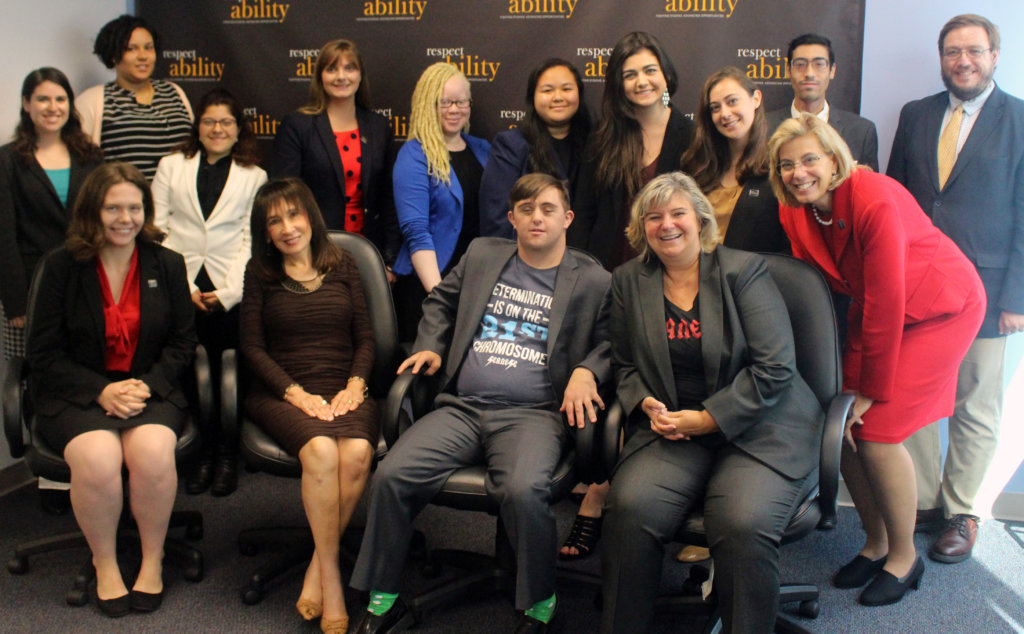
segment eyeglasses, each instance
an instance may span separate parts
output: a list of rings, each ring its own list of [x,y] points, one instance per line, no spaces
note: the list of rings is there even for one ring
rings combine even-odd
[[[805,155],[799,159],[798,163],[806,169],[810,169],[814,167],[820,159],[831,153],[827,152],[823,154],[809,154]],[[779,174],[787,174],[794,171],[797,163],[787,160],[779,161],[778,170]]]
[[[200,124],[206,127],[215,127],[218,123],[222,128],[226,129],[234,127],[237,123],[236,119],[232,118],[217,119],[207,118],[200,119]]]
[[[805,71],[809,66],[816,71],[825,71],[829,66],[828,59],[819,57],[814,59],[798,58],[791,60],[790,64],[792,69],[801,72]]]
[[[460,109],[468,109],[472,104],[472,99],[451,100],[443,98],[439,100],[439,106],[441,110],[446,110],[454,105]]]
[[[955,48],[951,48],[943,50],[943,57],[946,59],[951,61],[958,60],[962,54],[966,54],[969,59],[975,61],[981,58],[986,53],[992,50],[992,48],[969,47],[965,49]]]

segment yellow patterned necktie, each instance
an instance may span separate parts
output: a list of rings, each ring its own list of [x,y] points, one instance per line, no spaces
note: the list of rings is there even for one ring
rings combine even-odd
[[[963,116],[963,105],[958,105],[952,114],[940,137],[938,147],[938,170],[940,189],[944,188],[956,159],[956,152],[958,139]]]

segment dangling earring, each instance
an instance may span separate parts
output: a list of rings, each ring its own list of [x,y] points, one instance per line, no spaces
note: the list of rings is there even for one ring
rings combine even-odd
[[[668,91],[664,91],[661,97],[661,100],[663,104],[663,107],[668,108],[670,104],[671,97]]]

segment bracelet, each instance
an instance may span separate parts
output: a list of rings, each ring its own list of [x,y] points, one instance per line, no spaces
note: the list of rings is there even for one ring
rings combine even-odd
[[[286,387],[283,393],[282,400],[287,400],[287,395],[289,391],[293,388],[300,388],[301,390],[301,386],[297,383],[292,383]]]
[[[348,379],[347,383],[350,383],[356,380],[362,381],[364,385],[363,394],[364,399],[368,396],[369,390],[366,381],[363,377],[357,376],[353,376]]]

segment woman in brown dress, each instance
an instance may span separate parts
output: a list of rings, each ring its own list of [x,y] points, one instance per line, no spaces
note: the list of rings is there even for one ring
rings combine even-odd
[[[252,256],[246,269],[241,310],[241,349],[254,379],[245,399],[246,414],[302,463],[302,499],[316,546],[296,608],[307,621],[320,616],[323,632],[346,632],[348,621],[338,560],[339,539],[365,486],[378,434],[377,408],[367,396],[366,380],[373,363],[374,341],[356,266],[352,259],[330,242],[322,216],[308,187],[296,178],[269,181],[256,193],[251,218]]]

